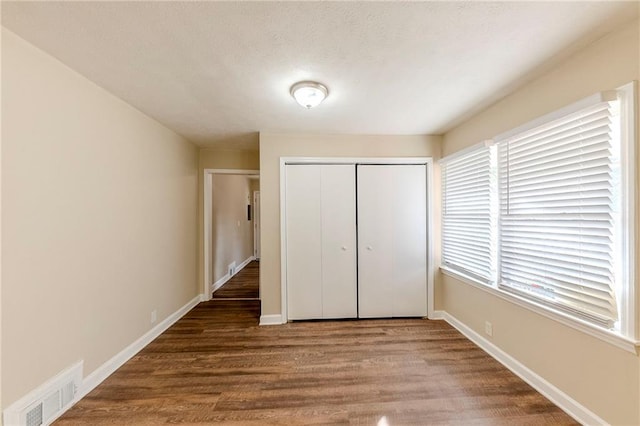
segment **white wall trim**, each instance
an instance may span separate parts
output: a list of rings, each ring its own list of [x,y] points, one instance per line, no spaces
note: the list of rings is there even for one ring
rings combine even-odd
[[[228,281],[233,277],[228,273],[227,273],[213,284],[212,287],[212,293],[214,292],[223,286]],[[255,256],[250,256],[242,262],[236,269],[236,273],[234,275],[241,271],[245,267],[252,261],[255,260]]]
[[[526,299],[492,286],[480,282],[470,277],[442,266],[441,265],[440,270],[442,274],[456,279],[465,284],[472,286],[506,301],[510,302],[528,310],[601,340],[633,354],[637,354],[640,347],[640,341],[629,339],[623,336],[567,314],[561,311],[554,310],[547,306],[541,305],[530,299]]]
[[[248,264],[254,260],[255,260],[255,256],[251,255],[240,264],[236,269],[236,274],[246,267]]]
[[[4,409],[3,413],[3,421],[5,426],[16,426],[25,424],[27,411],[33,409],[38,404],[42,404],[44,399],[51,396],[52,393],[60,390],[60,388],[70,382],[79,387],[82,379],[83,364],[83,360],[80,360],[60,372]],[[43,409],[43,416],[44,424],[51,424],[80,399],[77,388],[76,393],[71,401],[50,416],[45,418]]]
[[[453,160],[457,159],[464,155],[470,154],[487,147],[494,145],[493,139],[487,139],[480,142],[474,144],[470,146],[457,151],[442,158],[438,160],[438,164],[445,165]]]
[[[76,401],[81,399],[100,384],[110,375],[166,330],[199,303],[203,300],[204,294],[199,294],[176,311],[170,315],[146,333],[84,378],[78,393]]]
[[[253,203],[252,208],[252,213],[253,215],[252,220],[252,224],[254,232],[254,258],[259,261],[260,255],[260,230],[261,226],[260,219],[260,211],[261,207],[260,196],[260,192],[258,189],[257,191],[253,191],[252,198]]]
[[[213,284],[211,289],[212,293],[213,293],[224,285],[231,277],[229,273],[227,273]]]
[[[499,362],[555,404],[576,420],[582,424],[589,425],[606,425],[607,422],[533,371],[459,320],[445,311],[439,311],[442,315],[443,319]]]
[[[434,280],[436,269],[433,242],[433,195],[433,157],[280,157],[280,256],[281,286],[281,323],[286,323],[288,319],[287,303],[286,256],[287,251],[286,240],[286,164],[395,164],[399,165],[408,164],[420,164],[426,166],[427,181],[426,185],[427,195],[427,264],[427,315],[430,319],[434,306]]]
[[[259,175],[259,170],[231,169],[215,169],[205,168],[203,171],[203,228],[204,235],[203,240],[203,262],[204,274],[202,294],[207,298],[204,300],[210,300],[212,296],[214,284],[212,282],[213,278],[210,273],[212,238],[213,225],[212,222],[212,204],[213,200],[212,193],[212,178],[214,174]]]
[[[278,314],[274,314],[270,315],[261,315],[260,317],[259,326],[280,325],[286,323],[286,321],[283,321],[282,315]]]
[[[433,315],[428,318],[431,320],[444,320],[445,316],[445,312],[441,310],[434,310],[432,314]]]
[[[212,278],[210,272],[212,245],[212,224],[213,220],[212,215],[212,180],[213,174],[209,172],[205,168],[203,179],[203,230],[204,234],[203,239],[203,265],[204,271],[203,278],[204,286],[202,294],[209,300],[212,296],[213,291],[210,281]]]
[[[620,100],[620,115],[623,125],[620,136],[621,140],[621,176],[623,190],[621,195],[622,229],[625,230],[622,234],[623,255],[626,262],[622,265],[621,278],[626,284],[626,294],[621,295],[626,302],[621,307],[623,334],[640,342],[640,326],[637,312],[640,308],[637,299],[639,282],[636,282],[636,252],[637,218],[635,209],[637,193],[636,147],[638,131],[637,113],[638,109],[638,81],[634,81],[617,88],[617,92]]]
[[[604,102],[612,101],[616,99],[616,91],[607,91],[599,92],[577,101],[571,104],[534,119],[510,130],[508,130],[492,138],[496,143],[512,137],[519,134],[527,132],[537,127],[550,123],[563,117],[599,103]]]
[[[279,193],[280,204],[279,208],[280,214],[280,264],[281,286],[281,323],[287,322],[288,318],[287,272],[286,261],[287,250],[286,237],[286,163],[287,159],[281,156],[279,168],[280,195]],[[262,326],[262,318],[260,323]]]
[[[285,164],[295,164],[299,165],[308,164],[320,164],[325,165],[340,164],[344,164],[348,165],[353,164],[376,165],[382,164],[389,165],[422,165],[432,161],[432,157],[281,157],[281,161],[284,161]]]
[[[437,269],[435,264],[434,245],[434,196],[434,166],[432,158],[427,158],[426,163],[426,180],[427,221],[426,225],[427,235],[426,247],[427,253],[427,315],[429,319],[434,314],[435,308],[435,274]]]

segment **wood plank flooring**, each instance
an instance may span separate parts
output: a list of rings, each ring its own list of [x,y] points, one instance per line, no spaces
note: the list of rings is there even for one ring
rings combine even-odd
[[[226,298],[253,299],[259,297],[259,261],[253,261],[248,264],[219,289],[213,293],[213,299]]]
[[[412,319],[298,322],[279,326],[258,326],[260,308],[259,301],[218,300],[201,303],[117,371],[58,420],[55,425],[158,425],[162,424],[289,425],[513,425],[576,424],[572,419],[443,321]]]

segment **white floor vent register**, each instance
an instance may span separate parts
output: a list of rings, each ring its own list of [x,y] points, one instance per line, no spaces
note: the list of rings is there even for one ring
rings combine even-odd
[[[49,425],[70,407],[75,402],[82,379],[82,360],[60,373],[50,380],[11,405],[4,412],[4,426],[34,426]]]
[[[236,262],[234,261],[228,265],[228,274],[230,278],[234,276],[236,272]]]

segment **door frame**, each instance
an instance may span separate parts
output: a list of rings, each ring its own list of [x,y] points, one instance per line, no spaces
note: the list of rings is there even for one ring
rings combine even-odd
[[[255,190],[257,191],[253,191],[253,213],[252,217],[253,221],[254,239],[254,257],[259,261],[261,253],[260,248],[260,228],[261,226],[259,213],[261,208],[260,203],[260,190]]]
[[[434,162],[432,157],[280,157],[280,244],[281,306],[281,319],[282,323],[288,322],[287,289],[287,270],[286,219],[286,165],[293,164],[324,164],[403,165],[409,164],[420,165],[425,165],[426,167],[427,237],[426,245],[427,253],[427,318],[435,319],[434,295],[435,259],[433,243],[434,239],[434,210],[433,205],[434,175],[433,168]]]
[[[213,188],[213,174],[243,175],[260,175],[260,170],[232,169],[215,169],[205,168],[203,172],[203,230],[204,234],[203,239],[203,294],[203,300],[211,300],[212,296],[212,286],[210,270],[211,261],[210,256],[212,252],[213,236],[213,220],[212,216],[213,204],[213,196],[212,192]]]

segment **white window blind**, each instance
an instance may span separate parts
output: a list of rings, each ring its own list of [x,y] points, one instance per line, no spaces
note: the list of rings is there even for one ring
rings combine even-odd
[[[616,136],[614,122],[616,118],[610,102],[600,101],[578,111],[498,142],[500,216],[499,287],[506,290],[566,312],[610,329],[618,319],[615,289],[614,244],[614,223],[618,185],[614,181],[616,164],[612,141]]]
[[[442,264],[446,267],[464,273],[484,282],[492,281],[495,274],[494,262],[495,250],[494,235],[495,222],[492,217],[491,210],[492,187],[491,180],[491,149],[484,144],[469,151],[441,161],[442,173],[443,215],[442,234]]]

